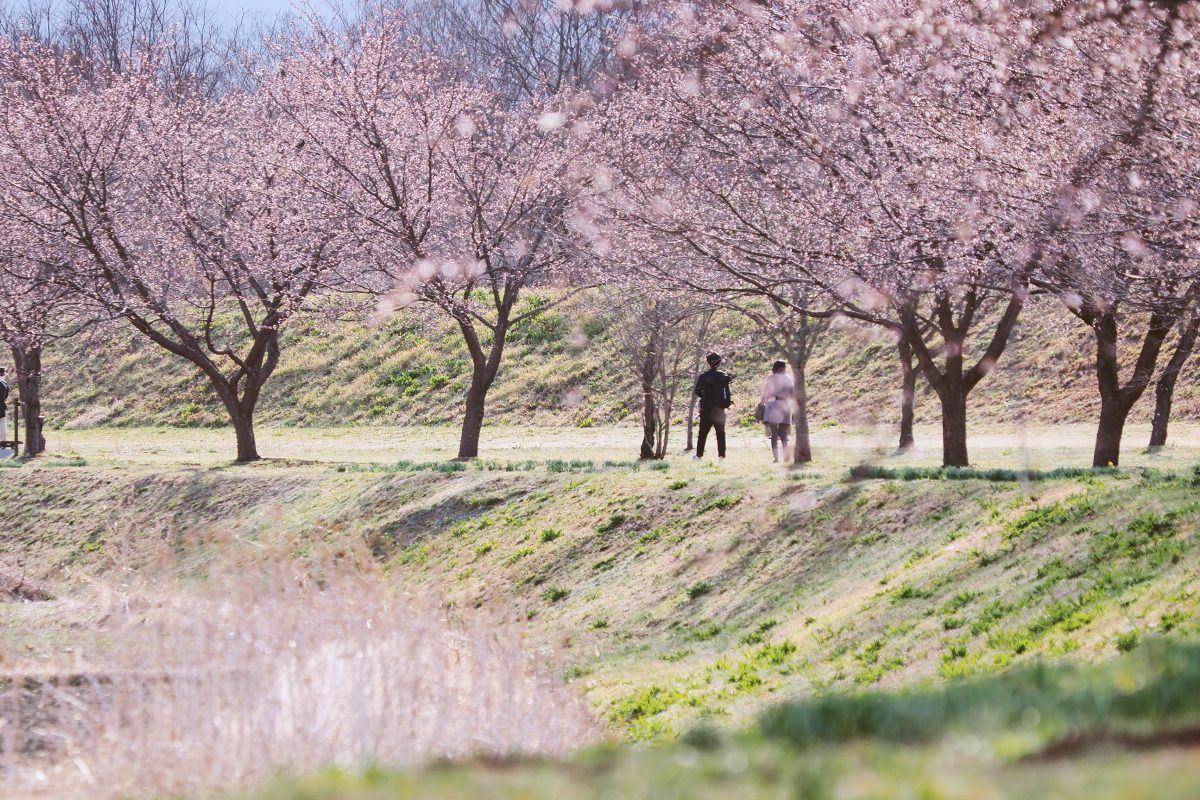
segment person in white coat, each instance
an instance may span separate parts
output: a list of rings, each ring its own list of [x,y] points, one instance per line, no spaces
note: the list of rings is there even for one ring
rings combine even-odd
[[[764,380],[760,394],[760,400],[763,405],[763,421],[769,433],[774,462],[779,462],[781,458],[780,444],[782,444],[782,461],[788,461],[790,432],[795,403],[795,387],[793,378],[787,373],[787,364],[783,361],[776,361],[773,365],[771,374]]]

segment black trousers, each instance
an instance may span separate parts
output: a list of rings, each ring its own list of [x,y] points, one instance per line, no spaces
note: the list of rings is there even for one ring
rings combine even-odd
[[[703,456],[706,442],[710,430],[715,430],[718,454],[721,458],[726,456],[726,441],[725,432],[726,414],[724,409],[706,409],[701,407],[700,412],[699,429],[695,454],[698,458]]]

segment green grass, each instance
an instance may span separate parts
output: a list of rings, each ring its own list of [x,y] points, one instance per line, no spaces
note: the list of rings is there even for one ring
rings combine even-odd
[[[849,476],[854,480],[877,479],[910,481],[931,480],[979,480],[996,482],[1045,481],[1064,479],[1119,475],[1120,469],[1109,467],[1086,468],[1082,467],[1061,467],[1049,470],[1024,470],[1004,468],[914,467],[909,466],[896,468],[873,464],[861,464],[850,467]]]
[[[1056,797],[1073,800],[1190,797],[1195,791],[1195,755],[1173,744],[1193,742],[1200,715],[1200,645],[1155,640],[1110,662],[1091,667],[1035,664],[986,678],[898,690],[858,690],[774,706],[744,732],[729,736],[710,726],[695,727],[678,742],[649,749],[607,746],[588,750],[562,760],[479,760],[400,772],[376,768],[357,773],[332,770],[301,779],[280,779],[241,800],[380,800],[398,797],[432,797],[455,800],[484,796],[513,800],[686,797],[691,798],[862,798],[923,797],[938,800],[966,800],[983,796],[1009,798]],[[666,710],[687,700],[686,693],[652,684],[612,709],[613,720],[654,735]],[[793,655],[776,649],[761,658],[788,660]]]
[[[766,715],[761,723],[766,734],[799,747],[869,738],[908,743],[927,741],[956,732],[992,734],[1027,729],[1034,733],[1022,746],[1029,751],[1070,735],[1079,736],[1090,732],[1137,731],[1148,725],[1176,725],[1200,719],[1200,645],[1159,642],[1147,642],[1135,655],[1097,666],[1033,664],[995,675],[940,687],[917,687],[891,692],[832,694],[778,707]]]

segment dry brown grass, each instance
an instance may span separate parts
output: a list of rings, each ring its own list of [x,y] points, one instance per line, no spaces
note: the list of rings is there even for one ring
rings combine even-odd
[[[407,764],[425,759],[480,754],[557,754],[594,739],[600,733],[583,703],[563,686],[544,653],[529,653],[517,627],[490,619],[452,620],[434,599],[409,597],[372,570],[260,558],[248,565],[208,565],[205,579],[172,577],[130,586],[97,586],[86,599],[87,618],[101,620],[92,643],[46,665],[10,653],[0,677],[0,796],[95,799],[186,794],[193,796],[250,785],[275,771],[306,771],[330,764]]]

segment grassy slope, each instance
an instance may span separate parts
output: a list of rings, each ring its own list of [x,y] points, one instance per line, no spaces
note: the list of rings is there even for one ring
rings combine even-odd
[[[73,467],[51,461],[0,475],[0,506],[6,509],[6,535],[0,539],[0,562],[57,586],[67,599],[86,574],[112,580],[161,556],[164,542],[190,563],[203,564],[205,542],[283,536],[301,557],[321,546],[362,547],[413,586],[439,586],[452,606],[509,608],[528,619],[530,635],[558,650],[568,672],[614,729],[636,738],[668,737],[707,717],[739,726],[773,700],[820,691],[990,672],[1038,657],[1103,660],[1147,633],[1194,634],[1200,622],[1200,507],[1192,477],[1139,472],[1032,484],[961,481],[844,481],[844,471],[790,475],[672,462],[665,470],[641,470],[632,465],[496,463],[460,472],[364,465],[264,465],[220,468]],[[6,646],[54,647],[55,637],[21,626],[34,613],[44,625],[44,609],[0,605]]]
[[[453,329],[402,314],[377,328],[316,318],[287,330],[282,364],[266,388],[260,407],[260,423],[280,425],[455,423],[468,376],[467,359]],[[605,424],[624,419],[636,405],[632,385],[615,365],[607,330],[591,296],[583,296],[525,323],[513,332],[500,377],[489,398],[491,420],[502,423]],[[45,411],[52,426],[223,424],[224,414],[204,383],[188,365],[118,327],[58,346],[47,360]],[[1008,354],[971,398],[973,422],[1028,420],[1036,422],[1092,421],[1098,406],[1090,364],[1093,354],[1090,333],[1047,299],[1031,302]],[[892,348],[872,330],[850,325],[820,340],[812,357],[809,384],[814,425],[892,424],[896,411],[897,369]],[[760,374],[775,355],[756,348],[743,320],[723,317],[706,345],[734,355],[730,368],[738,377],[739,411],[748,415]],[[1200,369],[1194,359],[1179,382],[1175,412],[1177,419],[1200,419]],[[918,401],[918,421],[937,420],[937,401],[926,392]],[[1147,397],[1135,408],[1134,419],[1148,419],[1153,406]]]
[[[282,780],[252,796],[261,800],[364,800],[419,797],[458,798],[721,798],[924,798],[928,800],[1047,797],[1074,798],[1193,798],[1200,764],[1194,748],[1200,733],[1200,650],[1160,643],[1100,668],[1021,670],[948,688],[827,698],[777,708],[749,733],[730,739],[698,731],[683,742],[648,750],[600,749],[563,763],[486,761],[400,773],[373,770],[358,776],[335,771],[298,781]]]

